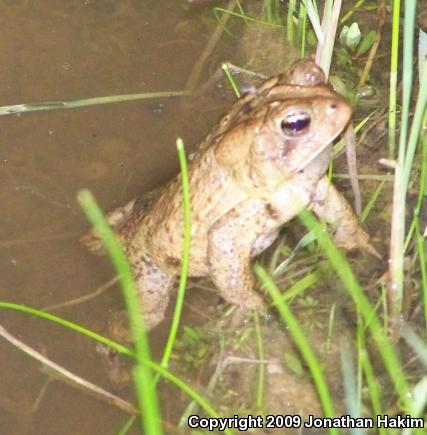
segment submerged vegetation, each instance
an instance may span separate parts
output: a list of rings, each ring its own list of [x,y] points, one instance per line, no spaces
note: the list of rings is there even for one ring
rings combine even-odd
[[[301,215],[301,224],[289,239],[282,237],[267,254],[263,254],[254,267],[269,301],[273,319],[252,318],[245,323],[236,321],[232,308],[217,320],[204,313],[209,319],[204,326],[183,326],[181,317],[186,287],[211,288],[204,280],[187,284],[191,222],[186,161],[182,141],[177,142],[182,178],[185,235],[181,276],[175,310],[164,352],[158,364],[154,362],[147,335],[141,326],[137,295],[128,263],[91,194],[83,190],[77,196],[90,221],[97,227],[117,272],[122,287],[134,343],[133,350],[52,314],[15,303],[0,301],[0,309],[20,311],[60,324],[114,349],[134,362],[133,374],[139,409],[120,402],[120,408],[133,415],[120,432],[125,435],[134,425],[135,415],[140,416],[144,434],[187,432],[188,415],[197,414],[218,418],[222,416],[300,412],[331,418],[346,414],[356,418],[380,415],[424,417],[427,403],[426,373],[427,361],[427,277],[426,250],[427,221],[426,206],[427,142],[427,59],[413,59],[414,35],[422,34],[416,20],[416,2],[404,2],[402,30],[400,1],[358,1],[340,14],[340,2],[326,0],[322,15],[315,1],[288,1],[286,11],[282,1],[244,2],[237,0],[223,6],[212,6],[209,13],[215,20],[216,28],[200,63],[195,65],[192,77],[200,85],[204,61],[212,54],[221,34],[236,46],[236,40],[250,39],[255,53],[258,43],[284,46],[302,56],[309,56],[317,45],[316,59],[327,72],[331,67],[330,82],[356,105],[357,134],[364,138],[387,118],[388,130],[363,163],[359,180],[368,179],[369,190],[363,192],[366,204],[360,216],[380,227],[375,236],[382,239],[383,258],[379,270],[360,257],[347,259],[334,245],[324,228],[308,211]],[[162,420],[162,395],[158,396],[158,387],[164,378],[192,400],[180,409],[181,417],[171,430]],[[219,59],[235,93],[239,95],[244,75],[264,77],[281,67],[280,63],[257,70],[256,58],[241,57],[247,61],[238,65],[225,59]],[[76,103],[52,103],[0,107],[0,114],[16,113],[16,107],[27,111],[85,107],[85,99]],[[377,58],[390,65],[388,113],[384,109],[388,86],[378,90],[380,79],[375,79]],[[367,174],[363,167],[373,168],[376,163],[368,160],[372,156],[376,159],[387,156],[381,163],[394,174]],[[46,365],[50,362],[10,337],[9,333],[1,326],[0,335]],[[389,30],[386,16],[392,17],[391,58],[383,45]],[[275,402],[285,391],[294,406],[279,408]],[[386,434],[421,432],[380,427],[377,433]],[[102,97],[89,100],[89,105],[124,99]],[[376,92],[373,104],[363,105],[367,90]],[[375,14],[367,26],[356,20],[365,14]],[[166,94],[135,94],[135,99],[172,95]],[[298,389],[304,389],[308,404],[299,403]],[[117,405],[117,400],[99,391],[99,396]],[[336,163],[330,169],[330,178],[338,177]],[[403,55],[399,62],[399,41],[403,39]],[[345,405],[336,383],[343,385]],[[419,82],[413,64],[420,64]],[[267,27],[268,40],[258,31]],[[292,340],[283,334],[281,324],[287,329]],[[339,428],[331,427],[329,433],[341,433]],[[250,35],[254,30],[258,38],[255,43]],[[189,377],[197,388],[182,380]],[[337,144],[335,156],[344,148]],[[382,212],[385,207],[391,210],[390,215]],[[189,93],[194,83],[183,92]],[[240,35],[236,23],[243,28]]]

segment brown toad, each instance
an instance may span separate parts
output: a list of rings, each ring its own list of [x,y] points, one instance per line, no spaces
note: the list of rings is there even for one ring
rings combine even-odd
[[[190,195],[192,220],[189,276],[210,276],[221,295],[226,301],[245,308],[264,311],[263,299],[256,291],[251,268],[251,259],[266,249],[277,238],[280,228],[306,207],[335,227],[335,242],[348,249],[363,248],[374,254],[368,236],[360,226],[348,203],[326,178],[325,173],[331,158],[332,141],[346,128],[351,116],[351,107],[342,97],[324,83],[324,74],[313,61],[304,60],[295,62],[288,73],[270,78],[259,87],[238,100],[213,131],[202,143],[189,164]],[[179,174],[165,186],[142,200],[134,200],[109,214],[109,219],[129,259],[138,288],[145,325],[149,329],[158,324],[164,317],[171,289],[180,270],[183,241],[183,212],[181,182]],[[95,251],[100,251],[100,244],[92,234],[84,237],[83,242]]]

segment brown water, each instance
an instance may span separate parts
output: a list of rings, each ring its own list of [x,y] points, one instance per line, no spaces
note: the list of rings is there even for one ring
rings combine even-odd
[[[195,115],[189,131],[180,120],[180,101],[172,98],[168,99],[100,106],[77,110],[41,112],[1,117],[0,178],[1,223],[0,228],[0,299],[40,307],[62,302],[87,294],[115,275],[107,260],[95,258],[77,243],[77,237],[88,228],[86,219],[76,203],[76,192],[85,186],[93,192],[104,209],[109,209],[141,191],[149,189],[168,178],[178,168],[175,145],[176,136],[183,136],[189,149],[205,128]],[[187,12],[174,0],[140,0],[105,1],[85,0],[37,2],[31,0],[3,1],[0,7],[1,105],[48,101],[63,101],[107,95],[183,89],[195,60],[206,43],[206,37],[199,34],[195,15]],[[0,339],[0,434],[116,434],[128,417],[124,413],[60,382],[51,382],[35,410],[33,406],[47,378],[36,362]],[[34,319],[22,314],[3,310],[0,321],[10,332],[68,369],[110,390],[92,341],[45,321]],[[59,315],[102,333],[111,308],[119,306],[120,294],[117,287],[92,301],[56,311]],[[153,338],[158,354],[164,334],[160,331]]]

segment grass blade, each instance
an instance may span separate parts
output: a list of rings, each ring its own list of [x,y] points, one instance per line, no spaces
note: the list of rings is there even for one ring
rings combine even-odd
[[[284,302],[280,292],[274,282],[264,269],[259,265],[255,265],[255,272],[268,291],[279,312],[282,319],[288,326],[293,339],[307,364],[316,387],[319,398],[322,405],[325,417],[334,419],[335,415],[332,399],[326,381],[324,377],[322,368],[296,319],[286,303]],[[328,433],[338,435],[339,431],[335,428],[331,428]]]
[[[136,360],[136,365],[133,370],[138,401],[140,406],[144,431],[148,435],[159,435],[163,433],[160,416],[160,409],[153,379],[152,370],[145,362],[151,360],[148,338],[143,327],[143,317],[140,310],[138,297],[131,270],[125,254],[116,240],[114,234],[90,192],[86,190],[81,190],[77,197],[88,218],[100,236],[109,255],[118,273],[129,318],[130,328],[134,341]]]
[[[409,389],[406,380],[405,375],[397,355],[393,348],[372,307],[355,277],[348,263],[323,229],[321,225],[309,212],[305,211],[299,215],[305,226],[316,233],[319,243],[334,269],[348,291],[368,328],[376,344],[384,364],[405,409],[410,411],[411,407],[411,403],[409,399]]]
[[[45,312],[29,306],[2,301],[0,301],[0,309],[8,309],[36,316],[55,323],[80,333],[96,341],[109,346],[121,353],[134,358],[136,357],[135,352],[116,342],[74,323],[50,313]],[[176,376],[168,370],[149,360],[144,361],[144,363],[182,391],[198,404],[208,415],[215,418],[219,418],[220,416],[207,400],[202,397],[202,396],[183,380]],[[224,433],[232,435],[232,431],[227,429]]]
[[[131,101],[147,99],[165,98],[189,95],[189,92],[183,91],[171,91],[169,92],[164,92],[142,93],[117,95],[101,97],[97,97],[63,102],[57,102],[27,103],[0,107],[0,115],[6,115],[38,111],[57,110],[72,109],[97,105],[117,103]]]
[[[179,286],[176,303],[171,326],[161,363],[161,367],[167,367],[171,356],[178,329],[180,319],[184,303],[185,292],[189,268],[191,233],[191,221],[190,198],[188,174],[187,166],[183,142],[179,137],[177,140],[177,147],[181,170],[181,177],[183,197],[183,214],[184,230],[183,253]]]

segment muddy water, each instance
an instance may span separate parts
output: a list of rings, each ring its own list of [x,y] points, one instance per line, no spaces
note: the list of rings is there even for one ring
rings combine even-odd
[[[178,135],[183,136],[190,149],[217,113],[193,117],[190,130],[181,120],[179,99],[169,99],[108,105],[68,111],[41,112],[1,117],[0,174],[0,299],[42,308],[87,294],[110,279],[114,275],[108,261],[91,256],[77,242],[77,237],[89,226],[75,201],[76,192],[83,187],[89,188],[106,210],[162,182],[178,169],[174,140]],[[198,17],[173,0],[138,0],[106,1],[84,0],[37,2],[30,0],[4,1],[0,6],[0,59],[0,105],[48,101],[63,101],[107,95],[183,89],[193,64],[207,41],[197,30]],[[0,434],[116,434],[128,418],[124,413],[60,382],[50,382],[38,402],[38,398],[48,378],[37,363],[0,339]],[[111,389],[91,341],[45,321],[2,310],[1,322],[9,331],[70,370],[106,388]],[[56,313],[101,333],[111,310],[120,307],[119,288],[113,288],[102,296],[76,306],[60,309]],[[160,330],[153,335],[154,353],[161,352],[164,332]]]

